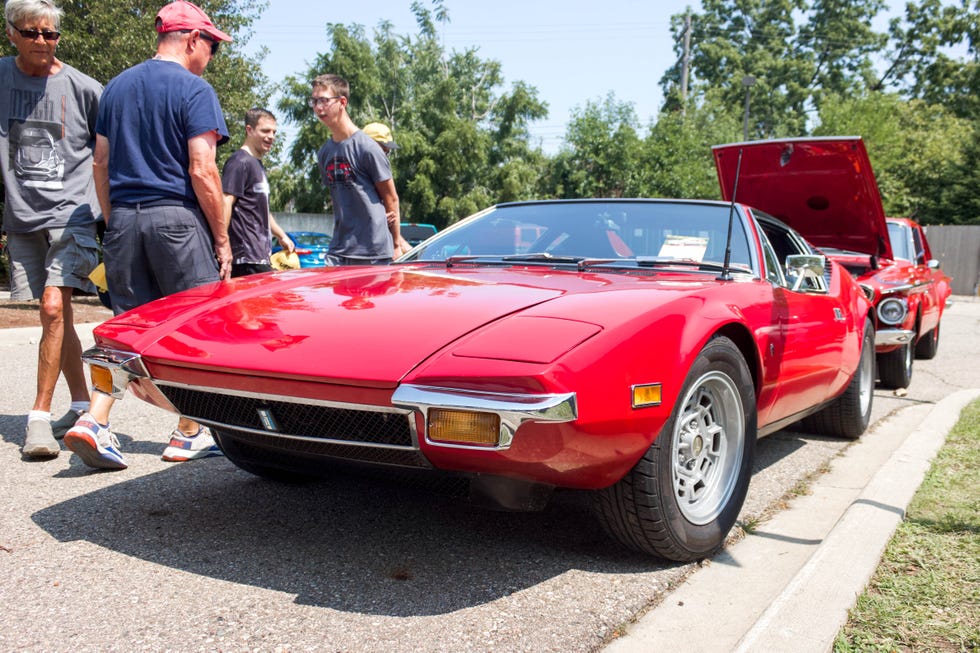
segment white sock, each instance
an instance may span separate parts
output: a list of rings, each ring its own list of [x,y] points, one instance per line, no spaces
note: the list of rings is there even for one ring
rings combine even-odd
[[[50,422],[51,420],[51,415],[50,411],[31,410],[28,415],[28,422],[35,420],[40,420]]]
[[[81,401],[72,401],[70,405],[70,410],[80,414],[88,410],[90,401],[86,400]]]

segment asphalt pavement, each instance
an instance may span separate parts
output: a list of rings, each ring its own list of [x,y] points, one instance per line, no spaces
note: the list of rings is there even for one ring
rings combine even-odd
[[[930,461],[965,404],[980,393],[980,301],[959,296],[945,316],[938,356],[933,361],[917,361],[908,394],[876,389],[872,428],[856,444],[787,430],[762,439],[742,522],[755,524],[751,532],[703,564],[673,565],[621,550],[596,527],[579,495],[559,496],[543,514],[492,513],[424,493],[342,477],[307,486],[273,484],[248,475],[220,457],[171,466],[159,459],[175,417],[130,397],[118,404],[112,416],[131,468],[118,472],[93,472],[67,451],[51,462],[22,462],[19,451],[35,377],[37,329],[0,329],[0,354],[6,369],[0,380],[0,621],[0,650],[50,651],[213,650],[236,651],[604,651],[826,651],[877,562]],[[66,403],[66,390],[59,384],[55,401]]]

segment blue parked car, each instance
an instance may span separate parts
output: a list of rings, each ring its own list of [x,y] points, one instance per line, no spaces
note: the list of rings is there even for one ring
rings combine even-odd
[[[419,243],[437,233],[437,229],[434,225],[422,223],[410,223],[402,222],[400,225],[400,232],[402,237],[413,247],[419,244]]]
[[[326,256],[332,237],[326,233],[306,231],[297,231],[295,232],[286,232],[290,239],[294,242],[295,250],[302,268],[311,267],[323,267],[327,265]],[[276,238],[271,253],[276,253],[282,249]]]

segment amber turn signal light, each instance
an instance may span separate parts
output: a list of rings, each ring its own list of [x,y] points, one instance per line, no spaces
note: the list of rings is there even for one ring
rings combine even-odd
[[[635,385],[631,387],[632,395],[632,406],[635,408],[660,405],[662,401],[662,387],[660,383],[654,384]]]
[[[90,365],[90,375],[93,388],[102,393],[109,395],[113,395],[113,385],[112,374],[110,370],[106,368],[93,365]]]
[[[440,409],[431,409],[428,414],[428,423],[427,436],[430,441],[438,443],[464,445],[494,447],[498,446],[500,435],[500,417],[493,413]]]

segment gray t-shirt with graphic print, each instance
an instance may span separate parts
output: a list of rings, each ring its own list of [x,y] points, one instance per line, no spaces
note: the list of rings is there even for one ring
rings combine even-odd
[[[329,254],[351,258],[376,259],[391,258],[393,254],[393,243],[387,224],[385,208],[377,191],[375,184],[392,178],[390,163],[379,144],[359,129],[350,137],[338,143],[329,138],[318,152],[317,161],[323,182],[329,188],[334,216],[334,230],[329,250]]]
[[[7,232],[26,233],[45,228],[62,228],[69,224],[91,223],[102,218],[92,177],[92,158],[95,140],[95,125],[102,88],[100,83],[67,64],[55,75],[43,77],[27,76],[16,65],[14,56],[0,58],[0,165],[5,191],[3,227]]]

